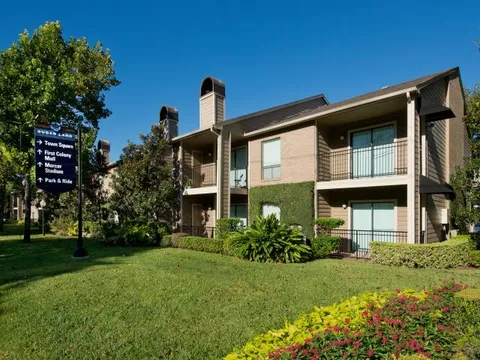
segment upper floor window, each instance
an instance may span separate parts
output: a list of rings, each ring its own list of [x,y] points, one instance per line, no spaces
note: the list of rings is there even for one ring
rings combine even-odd
[[[262,179],[267,180],[272,179],[276,179],[280,178],[281,170],[281,155],[280,138],[262,142]]]

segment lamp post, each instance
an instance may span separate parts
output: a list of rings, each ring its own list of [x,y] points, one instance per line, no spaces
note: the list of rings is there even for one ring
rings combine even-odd
[[[44,213],[45,209],[46,203],[44,199],[42,199],[40,203],[41,208],[42,212],[42,235],[45,236],[45,221],[44,223],[45,217]]]

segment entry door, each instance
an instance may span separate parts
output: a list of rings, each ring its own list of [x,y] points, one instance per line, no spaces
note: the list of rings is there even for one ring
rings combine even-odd
[[[371,202],[366,203],[352,203],[352,214],[351,225],[353,245],[353,251],[362,250],[368,250],[370,242],[375,240],[380,241],[385,241],[394,242],[395,219],[394,204],[393,202]]]
[[[247,151],[246,147],[242,147],[234,150],[231,153],[231,161],[230,182],[230,186],[234,188],[242,188],[247,186]]]
[[[352,147],[351,170],[353,179],[354,178],[394,175],[394,129],[392,125],[386,127],[376,128],[358,132],[352,134],[352,138],[351,143]]]

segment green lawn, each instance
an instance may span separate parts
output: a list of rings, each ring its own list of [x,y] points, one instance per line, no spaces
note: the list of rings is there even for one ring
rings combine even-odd
[[[34,235],[32,244],[22,244],[20,235],[0,236],[0,359],[199,359],[218,358],[244,343],[254,335],[283,325],[285,319],[294,319],[299,313],[312,310],[312,306],[330,304],[367,290],[414,287],[418,289],[436,285],[443,279],[454,278],[471,285],[480,286],[480,272],[471,270],[448,271],[396,269],[349,260],[322,260],[305,264],[280,265],[251,263],[224,256],[177,249],[107,248],[93,242],[85,243],[92,257],[88,260],[77,262],[70,259],[76,240]]]

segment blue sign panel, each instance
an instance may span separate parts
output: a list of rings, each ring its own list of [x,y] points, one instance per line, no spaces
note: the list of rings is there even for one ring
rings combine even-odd
[[[35,127],[35,156],[36,178],[36,187],[50,193],[60,193],[72,191],[75,187],[75,135],[73,131],[56,131],[49,128]]]

